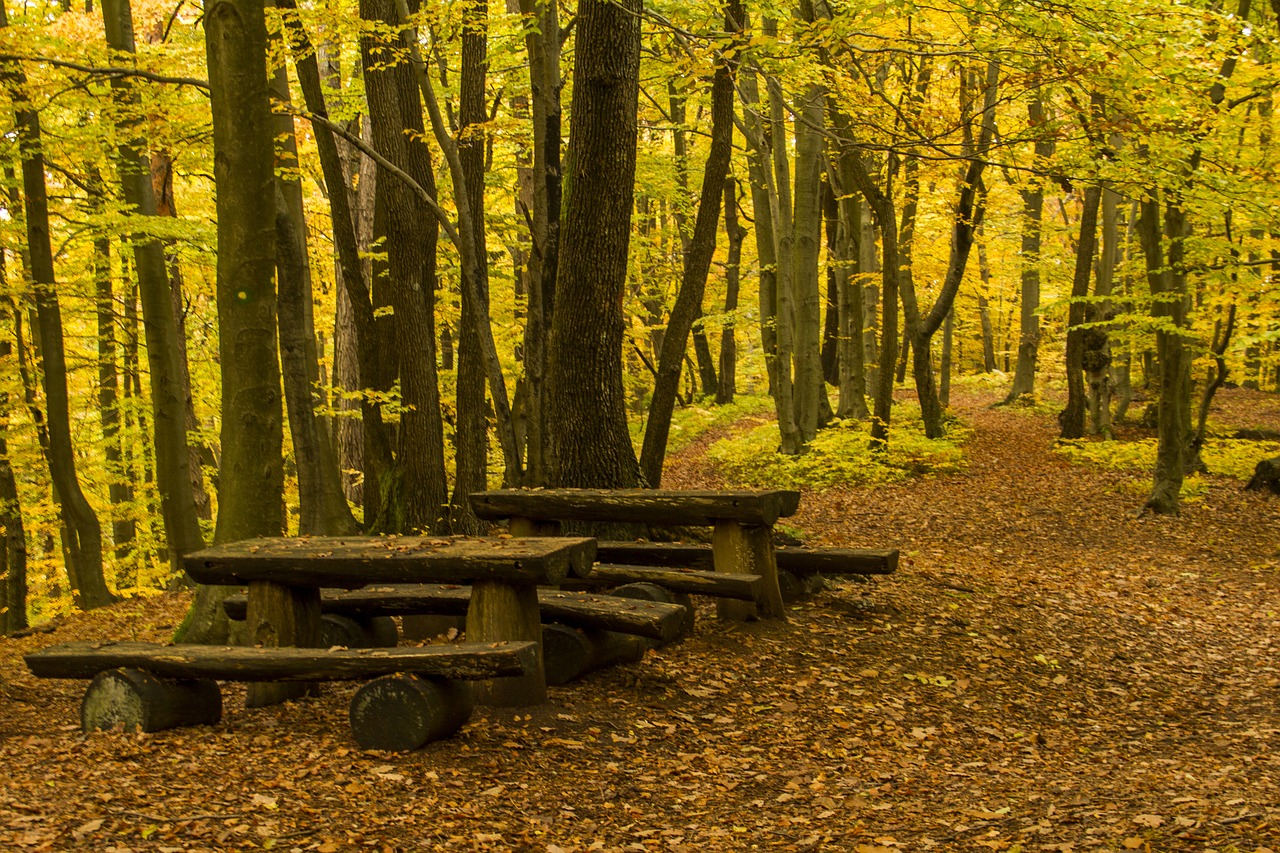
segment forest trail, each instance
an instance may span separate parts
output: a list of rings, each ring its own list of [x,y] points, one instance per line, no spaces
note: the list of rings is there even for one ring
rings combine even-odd
[[[398,850],[822,850],[873,853],[920,850],[1280,851],[1280,554],[1280,501],[1242,492],[1238,482],[1215,477],[1179,518],[1138,518],[1148,478],[1070,465],[1052,451],[1052,416],[990,407],[987,396],[953,394],[953,410],[973,432],[966,441],[967,472],[887,486],[846,488],[805,495],[793,526],[821,544],[901,548],[900,573],[866,583],[840,582],[791,610],[788,624],[721,625],[704,604],[694,637],[552,692],[550,704],[526,711],[483,711],[456,737],[410,755],[365,754],[353,748],[346,724],[347,687],[277,709],[244,711],[238,687],[229,688],[221,726],[143,736],[81,735],[75,726],[78,684],[37,683],[22,671],[20,653],[48,642],[90,637],[164,638],[181,614],[185,599],[173,596],[65,619],[52,634],[0,641],[0,675],[15,698],[0,701],[0,850]],[[673,457],[666,486],[715,486],[696,443]],[[1257,395],[1246,409],[1277,421],[1274,398]]]

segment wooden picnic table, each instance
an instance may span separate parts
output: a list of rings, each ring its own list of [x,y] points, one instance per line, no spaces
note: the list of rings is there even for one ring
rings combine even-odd
[[[787,490],[551,489],[505,489],[471,493],[470,498],[476,514],[482,519],[509,519],[509,531],[516,536],[542,536],[559,534],[562,521],[627,523],[666,526],[712,526],[713,570],[723,573],[758,575],[762,578],[760,598],[754,603],[720,599],[717,606],[721,618],[740,619],[754,617],[786,619],[779,585],[772,530],[778,519],[792,515],[798,508],[800,492]]]
[[[537,585],[555,585],[570,575],[588,576],[595,556],[594,538],[476,538],[416,536],[352,537],[265,538],[225,544],[189,554],[183,559],[186,572],[199,583],[248,586],[247,624],[251,642],[269,647],[289,646],[314,647],[319,643],[320,587],[357,589],[373,583],[423,583],[470,584],[472,590],[467,615],[467,635],[470,642],[541,641]],[[535,669],[527,675],[479,682],[477,700],[500,705],[538,704],[546,699],[546,688],[540,647]],[[299,695],[305,684],[250,684],[250,707],[266,705]]]

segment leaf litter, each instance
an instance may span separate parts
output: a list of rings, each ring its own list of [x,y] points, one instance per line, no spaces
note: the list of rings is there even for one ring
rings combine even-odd
[[[1210,477],[1205,495],[1176,518],[1136,518],[1131,476],[1067,464],[1053,453],[1050,417],[987,408],[991,398],[955,398],[952,405],[972,427],[965,474],[807,494],[792,524],[818,545],[901,548],[899,574],[862,583],[840,579],[788,611],[789,622],[726,625],[701,603],[695,635],[632,664],[594,673],[578,683],[552,689],[548,704],[531,709],[480,709],[457,736],[408,755],[361,752],[350,739],[345,712],[355,686],[327,687],[321,698],[245,711],[242,686],[225,684],[222,724],[150,734],[80,733],[76,724],[83,682],[37,681],[24,671],[22,653],[66,640],[168,639],[189,601],[178,594],[67,617],[48,630],[0,641],[0,849],[19,851],[416,851],[420,850],[615,851],[775,850],[1280,851],[1280,672],[1276,662],[1280,620],[1280,501],[1242,492],[1237,481]],[[723,486],[702,462],[705,440],[686,447],[671,461],[666,486]],[[1257,420],[1245,392],[1223,392],[1229,411]]]

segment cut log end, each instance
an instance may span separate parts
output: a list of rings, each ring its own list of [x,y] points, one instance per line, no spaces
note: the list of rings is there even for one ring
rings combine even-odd
[[[220,721],[222,709],[221,694],[216,682],[208,680],[184,679],[165,679],[137,669],[122,668],[99,673],[91,682],[81,704],[81,725],[84,732],[121,727],[126,731],[154,732],[182,726],[215,724]]]
[[[397,674],[382,677],[369,682],[359,689],[353,697],[349,711],[350,723],[355,740],[362,749],[402,752],[416,750],[428,743],[448,736],[457,731],[470,717],[474,704],[471,686],[463,681],[425,677],[411,674]]]

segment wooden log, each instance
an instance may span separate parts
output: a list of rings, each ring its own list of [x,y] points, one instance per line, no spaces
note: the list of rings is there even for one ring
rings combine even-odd
[[[523,675],[485,680],[476,685],[476,702],[491,706],[514,707],[540,704],[546,700],[546,691],[537,588],[531,584],[523,585],[481,581],[472,586],[467,614],[466,635],[471,642],[516,641],[532,641],[535,645],[535,657],[532,667]]]
[[[371,583],[466,583],[478,580],[555,584],[571,574],[585,576],[594,562],[595,540],[588,538],[459,538],[402,536],[398,537],[341,537],[265,538],[229,543],[189,554],[183,559],[186,572],[199,583],[244,584],[251,580],[267,580],[291,586],[359,588]]]
[[[401,752],[415,750],[430,742],[453,734],[470,718],[474,704],[471,685],[457,680],[425,677],[413,674],[394,674],[378,678],[362,686],[353,696],[349,710],[350,723],[355,740],[362,749]]]
[[[757,600],[763,588],[763,579],[758,575],[733,575],[693,569],[668,569],[646,566],[598,564],[587,583],[653,583],[674,590],[687,593],[752,601]]]
[[[254,580],[249,583],[246,619],[250,643],[268,648],[283,646],[305,648],[313,648],[321,645],[319,590],[286,586],[269,581]],[[249,685],[246,695],[246,708],[264,707],[309,695],[318,695],[318,689],[305,683],[257,683]]]
[[[640,661],[649,645],[643,639],[632,635],[603,631],[585,631],[556,623],[542,625],[545,669],[547,685],[561,685],[580,677],[590,671],[614,663]]]
[[[521,674],[532,670],[535,643],[478,643],[381,649],[347,650],[176,645],[130,642],[98,644],[79,642],[49,647],[26,655],[24,660],[34,676],[46,678],[91,678],[100,672],[121,667],[141,669],[162,677],[215,679],[252,682],[263,681],[330,681],[357,680],[399,672],[469,679]]]
[[[91,682],[81,703],[81,724],[83,732],[120,727],[125,731],[154,732],[187,725],[213,725],[220,721],[222,708],[220,689],[214,680],[166,679],[138,669],[122,668],[99,672]]]
[[[335,613],[323,613],[321,617],[321,640],[320,647],[327,648],[337,646],[353,649],[388,647],[394,647],[398,644],[399,636],[394,620],[387,616],[381,616],[358,619]]]
[[[710,525],[719,520],[733,520],[744,524],[770,526],[780,518],[792,515],[798,507],[800,492],[784,490],[758,491],[712,491],[644,489],[616,490],[582,489],[505,489],[470,493],[472,506],[478,516],[485,519],[520,518],[534,520],[605,522],[664,525]]]
[[[712,548],[715,571],[731,574],[756,574],[762,577],[762,594],[755,604],[724,599],[717,600],[718,615],[723,619],[740,621],[757,618],[774,618],[786,620],[785,609],[779,584],[770,529],[766,527],[751,527],[723,520],[714,527]]]
[[[811,548],[787,546],[775,548],[775,562],[780,569],[786,569],[798,575],[808,575],[820,572],[831,575],[885,575],[894,573],[898,567],[899,551],[894,549]],[[709,569],[714,561],[711,546],[693,543],[611,542],[599,542],[596,557],[603,564],[619,564]]]
[[[465,631],[465,610],[455,614],[406,613],[400,617],[400,634],[406,642],[430,641],[440,637],[457,637]]]
[[[653,605],[678,606],[683,608],[679,632],[669,637],[651,638],[658,640],[653,646],[668,642],[690,633],[694,630],[695,618],[695,610],[688,594],[652,582],[633,582],[613,589],[612,595],[617,598],[636,599]]]
[[[778,569],[778,584],[783,603],[789,605],[803,598],[805,594],[801,578],[788,570]]]
[[[613,597],[557,590],[538,590],[537,597],[541,621],[557,621],[577,627],[614,631],[639,635],[666,642],[679,636],[686,614],[668,604],[647,604],[639,601],[623,603]],[[471,599],[471,587],[447,585],[411,584],[371,586],[357,591],[325,591],[321,598],[322,611],[360,619],[381,616],[417,614],[446,615],[462,615],[466,613]],[[243,596],[231,596],[223,602],[228,615],[234,619],[244,612],[245,600]]]

